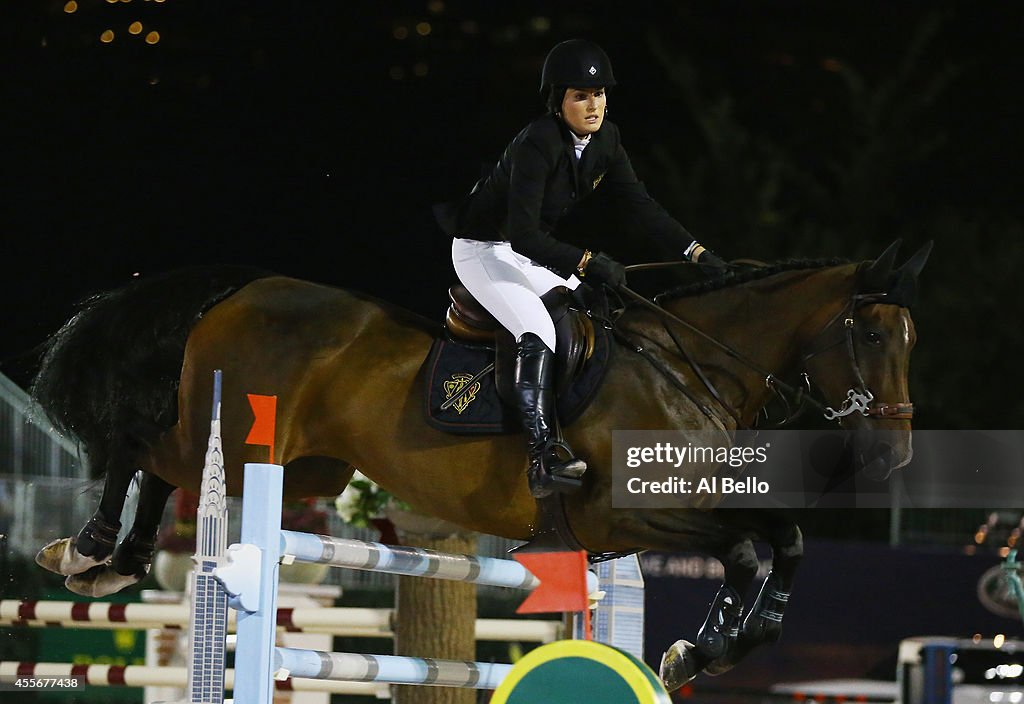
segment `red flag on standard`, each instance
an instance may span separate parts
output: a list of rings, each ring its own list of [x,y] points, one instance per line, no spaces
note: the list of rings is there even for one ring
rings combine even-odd
[[[588,611],[587,586],[587,560],[585,551],[578,552],[518,553],[513,556],[540,580],[540,584],[523,602],[517,609],[517,613],[574,612]]]
[[[277,396],[271,396],[252,394],[247,394],[248,399],[254,415],[254,422],[245,443],[249,444],[269,446],[269,463],[275,462],[274,443],[276,427],[276,408]]]

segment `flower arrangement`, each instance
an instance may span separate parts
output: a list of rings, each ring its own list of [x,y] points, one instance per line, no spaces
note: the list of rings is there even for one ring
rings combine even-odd
[[[409,508],[408,504],[398,499],[357,470],[342,493],[335,499],[335,507],[338,514],[346,523],[359,527],[373,528],[380,532],[380,541],[391,544],[396,544],[400,542],[394,525],[387,515],[387,508],[405,510]]]
[[[402,508],[408,508],[407,504],[395,498],[392,494],[375,483],[357,470],[342,493],[335,499],[335,507],[338,514],[346,523],[359,527],[376,527],[376,522],[385,518],[385,508],[389,505],[396,505]]]

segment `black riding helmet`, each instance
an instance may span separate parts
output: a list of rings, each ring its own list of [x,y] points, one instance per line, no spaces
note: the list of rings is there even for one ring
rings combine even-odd
[[[548,106],[551,112],[559,112],[565,90],[569,88],[592,88],[601,87],[610,88],[616,84],[610,60],[601,47],[590,41],[582,39],[574,39],[561,42],[550,50],[543,64],[541,80],[541,93],[548,92]]]

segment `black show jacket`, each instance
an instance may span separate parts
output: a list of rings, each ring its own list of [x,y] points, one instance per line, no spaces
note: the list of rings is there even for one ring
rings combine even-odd
[[[439,224],[449,235],[470,239],[510,242],[513,250],[566,277],[574,272],[584,249],[555,239],[559,221],[575,208],[585,208],[593,198],[613,198],[617,208],[651,237],[658,238],[680,257],[693,240],[692,236],[652,198],[637,177],[621,142],[618,127],[606,119],[577,161],[570,131],[561,118],[549,114],[534,120],[513,139],[489,175],[477,183],[470,195],[455,207],[439,207],[437,212]]]

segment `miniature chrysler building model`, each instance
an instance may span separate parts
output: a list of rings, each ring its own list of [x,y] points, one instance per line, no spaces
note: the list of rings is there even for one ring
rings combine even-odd
[[[215,373],[213,413],[209,443],[205,461],[196,526],[196,552],[193,558],[196,565],[192,578],[192,607],[188,655],[190,659],[187,700],[191,704],[221,704],[224,700],[224,679],[227,624],[227,596],[222,585],[214,578],[213,571],[219,566],[226,549],[228,521],[220,426],[221,373],[218,369]]]

